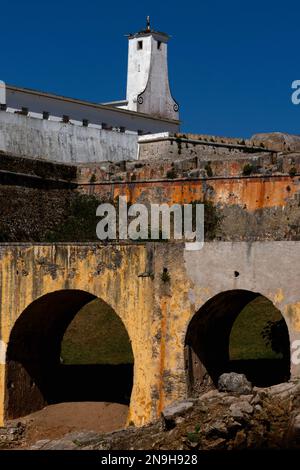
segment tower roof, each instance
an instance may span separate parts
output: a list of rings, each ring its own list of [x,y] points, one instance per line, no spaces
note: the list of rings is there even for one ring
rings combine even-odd
[[[150,18],[151,17],[147,16],[146,21],[146,28],[135,33],[129,33],[128,36],[129,39],[135,38],[143,36],[155,35],[160,37],[162,39],[167,40],[171,37],[169,35],[163,32],[152,29],[150,23]]]

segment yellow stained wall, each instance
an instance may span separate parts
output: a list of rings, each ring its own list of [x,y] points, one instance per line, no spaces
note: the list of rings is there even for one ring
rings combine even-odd
[[[45,294],[63,289],[79,289],[90,293],[106,301],[121,318],[128,332],[134,355],[134,380],[128,421],[132,421],[139,426],[154,420],[165,406],[174,401],[185,398],[187,393],[184,358],[185,336],[190,319],[206,301],[221,292],[237,289],[242,289],[260,293],[270,299],[282,312],[287,322],[291,341],[300,339],[300,293],[298,283],[300,275],[300,242],[226,242],[206,243],[201,251],[185,252],[183,243],[158,243],[119,245],[73,244],[0,246],[0,269],[1,295],[0,340],[7,344],[15,322],[29,304]],[[3,424],[5,377],[5,367],[3,358],[0,367],[0,425]],[[161,276],[164,268],[168,269],[170,276],[169,282],[163,282]],[[292,365],[292,375],[300,375],[300,365]],[[233,275],[236,269],[240,274],[238,278]]]
[[[137,277],[146,270],[147,255],[145,247],[132,245],[128,247],[64,246],[57,246],[53,245],[43,246],[36,245],[26,247],[22,246],[3,249],[1,263],[1,340],[8,344],[10,333],[16,320],[31,302],[47,293],[53,292],[61,289],[79,289],[93,294],[101,298],[111,306],[124,322],[130,338],[134,355],[134,383],[131,402],[129,419],[138,425],[143,424],[151,419],[151,400],[150,391],[154,365],[152,360],[151,337],[151,319],[153,299],[152,280],[148,277]],[[2,363],[0,367],[0,424],[3,424],[5,377],[5,367]]]

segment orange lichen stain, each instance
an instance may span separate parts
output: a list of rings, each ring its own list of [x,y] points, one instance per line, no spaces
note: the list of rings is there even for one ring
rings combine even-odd
[[[232,176],[237,174],[240,170],[240,164],[236,162],[229,162],[229,174],[232,175]]]
[[[287,305],[285,308],[286,317],[288,318],[293,330],[297,332],[300,332],[300,301],[296,303]]]
[[[161,322],[161,332],[160,347],[159,370],[159,383],[158,385],[159,397],[157,405],[157,416],[159,416],[162,411],[164,407],[165,398],[164,391],[164,381],[163,376],[165,368],[166,350],[166,345],[167,323],[167,302],[164,298],[161,303],[161,315],[162,313]]]
[[[283,292],[281,288],[279,288],[275,294],[274,297],[274,302],[275,304],[279,304],[284,300],[284,296]]]
[[[227,205],[238,205],[245,207],[250,211],[266,208],[275,207],[285,207],[288,199],[293,199],[295,194],[299,192],[299,188],[297,184],[292,182],[289,176],[274,176],[271,178],[254,177],[226,178],[215,178],[203,180],[151,181],[119,183],[112,183],[109,191],[113,198],[123,195],[127,197],[128,202],[134,203],[143,199],[155,203],[166,203],[170,204],[175,203],[181,204],[188,203],[195,201],[201,201],[205,198],[216,204]],[[97,187],[96,192],[100,193],[104,191],[107,192],[107,185],[103,186],[101,184]],[[234,164],[229,171],[234,171]]]

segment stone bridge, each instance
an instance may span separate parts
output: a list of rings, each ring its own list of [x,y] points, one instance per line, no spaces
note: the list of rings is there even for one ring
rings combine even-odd
[[[92,243],[70,244],[2,244],[0,248],[1,257],[0,378],[0,424],[10,417],[28,413],[44,407],[43,381],[53,366],[59,363],[60,344],[64,333],[71,320],[82,307],[96,297],[100,298],[111,307],[121,319],[129,335],[134,357],[133,384],[128,422],[142,425],[156,418],[165,406],[192,393],[197,389],[204,389],[207,383],[215,381],[226,365],[230,332],[234,321],[242,308],[259,294],[269,298],[282,314],[288,329],[291,348],[300,335],[300,241],[257,241],[253,242],[207,242],[202,250],[195,252],[186,251],[183,244],[170,242],[160,243],[105,245]],[[291,376],[300,375],[300,366],[290,361]]]

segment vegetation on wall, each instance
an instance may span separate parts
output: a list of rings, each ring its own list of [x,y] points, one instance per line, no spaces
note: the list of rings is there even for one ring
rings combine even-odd
[[[283,356],[289,351],[289,338],[285,321],[283,318],[275,320],[273,319],[268,321],[264,327],[261,334],[264,341],[267,346],[271,348],[274,353]]]
[[[42,239],[45,242],[60,242],[83,241],[97,241],[96,232],[96,227],[97,221],[96,214],[96,210],[100,202],[95,196],[76,193],[71,199],[70,202],[69,214],[68,215],[62,224],[58,225],[52,231],[47,231]]]
[[[254,170],[254,168],[252,164],[248,163],[244,165],[243,170],[243,175],[245,176],[249,176]]]

